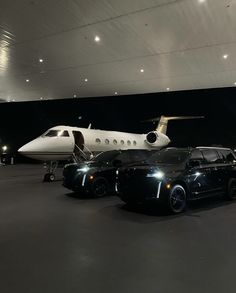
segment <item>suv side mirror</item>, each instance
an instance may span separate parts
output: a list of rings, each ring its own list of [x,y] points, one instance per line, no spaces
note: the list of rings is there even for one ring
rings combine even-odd
[[[117,168],[122,166],[122,161],[117,159],[115,159],[112,163],[112,164],[115,168],[116,166]]]
[[[191,160],[188,162],[188,166],[191,168],[200,167],[201,164],[199,160]]]

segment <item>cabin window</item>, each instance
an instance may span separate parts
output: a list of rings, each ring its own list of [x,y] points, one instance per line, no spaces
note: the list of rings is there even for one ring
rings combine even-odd
[[[133,141],[133,145],[136,146],[137,144],[137,142],[135,141]]]
[[[124,140],[121,140],[120,144],[121,142],[121,145],[124,145]]]
[[[115,138],[113,141],[114,146],[115,145],[117,145],[117,140]]]
[[[102,141],[98,138],[96,138],[95,142],[98,144],[102,143],[100,142]]]
[[[107,139],[105,139],[105,144],[109,144],[109,140]]]
[[[129,146],[131,145],[131,141],[128,140],[127,143],[128,147]]]

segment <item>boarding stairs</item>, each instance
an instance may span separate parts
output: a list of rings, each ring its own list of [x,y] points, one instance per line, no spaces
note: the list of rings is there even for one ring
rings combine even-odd
[[[79,162],[90,160],[94,155],[89,148],[84,145],[84,150],[82,150],[76,143],[75,145],[75,149],[76,149],[73,154],[73,160],[78,163]]]

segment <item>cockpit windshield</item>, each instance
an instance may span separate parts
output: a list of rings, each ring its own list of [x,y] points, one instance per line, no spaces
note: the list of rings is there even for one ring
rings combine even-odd
[[[41,136],[44,137],[69,137],[69,132],[66,130],[59,130],[53,129],[55,130],[49,130]]]
[[[185,150],[180,150],[170,149],[166,149],[168,150],[164,150],[157,152],[148,159],[147,162],[153,164],[165,164],[176,165],[184,163],[187,159],[189,155],[189,151]]]

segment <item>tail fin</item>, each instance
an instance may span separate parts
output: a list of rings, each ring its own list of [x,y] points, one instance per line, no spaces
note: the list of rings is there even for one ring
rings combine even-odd
[[[156,122],[154,121],[159,121],[158,125],[157,126],[156,131],[160,132],[161,133],[166,134],[167,130],[168,122],[174,120],[181,120],[198,119],[202,119],[205,117],[203,116],[181,116],[171,117],[161,116],[161,117],[148,120],[149,121]]]

